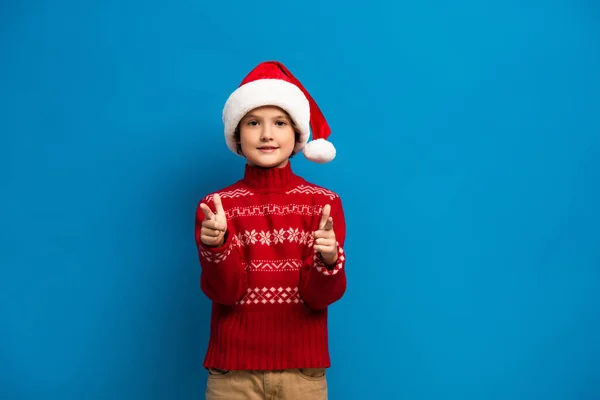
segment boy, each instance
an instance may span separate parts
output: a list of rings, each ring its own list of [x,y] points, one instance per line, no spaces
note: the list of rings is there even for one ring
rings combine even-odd
[[[241,180],[201,200],[196,211],[195,237],[201,266],[201,289],[212,302],[210,337],[204,365],[209,371],[206,393],[207,400],[226,399],[288,399],[317,400],[327,399],[326,369],[330,366],[327,330],[327,307],[342,297],[346,288],[344,245],[345,222],[341,199],[336,193],[308,182],[292,172],[289,159],[302,150],[309,160],[321,163],[330,162],[335,156],[335,149],[327,139],[330,129],[314,101],[296,78],[280,62],[264,62],[255,67],[229,97],[224,108],[225,141],[229,149],[246,159],[244,176]],[[312,127],[313,141],[307,141]]]

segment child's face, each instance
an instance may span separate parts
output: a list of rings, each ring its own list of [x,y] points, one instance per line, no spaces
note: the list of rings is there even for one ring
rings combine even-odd
[[[278,107],[266,106],[251,110],[240,122],[240,143],[242,151],[249,165],[267,168],[276,167],[281,167],[286,166],[295,146],[295,134],[291,119],[287,113]]]

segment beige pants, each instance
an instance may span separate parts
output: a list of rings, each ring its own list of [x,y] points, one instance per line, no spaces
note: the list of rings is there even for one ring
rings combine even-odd
[[[210,368],[206,390],[206,400],[328,400],[327,385],[324,368],[293,369],[280,371],[226,371]]]

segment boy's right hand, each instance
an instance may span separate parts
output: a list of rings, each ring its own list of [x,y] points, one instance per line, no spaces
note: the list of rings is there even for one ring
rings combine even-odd
[[[224,239],[227,228],[227,222],[226,215],[221,202],[220,196],[215,193],[214,198],[215,213],[205,204],[201,202],[200,206],[205,216],[205,218],[202,223],[201,234],[200,240],[207,246],[219,247],[224,243]]]

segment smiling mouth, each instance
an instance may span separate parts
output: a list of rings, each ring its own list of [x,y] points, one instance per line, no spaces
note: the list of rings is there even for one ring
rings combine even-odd
[[[265,146],[257,148],[260,150],[267,151],[272,150],[276,150],[277,148],[278,147],[268,146]]]

